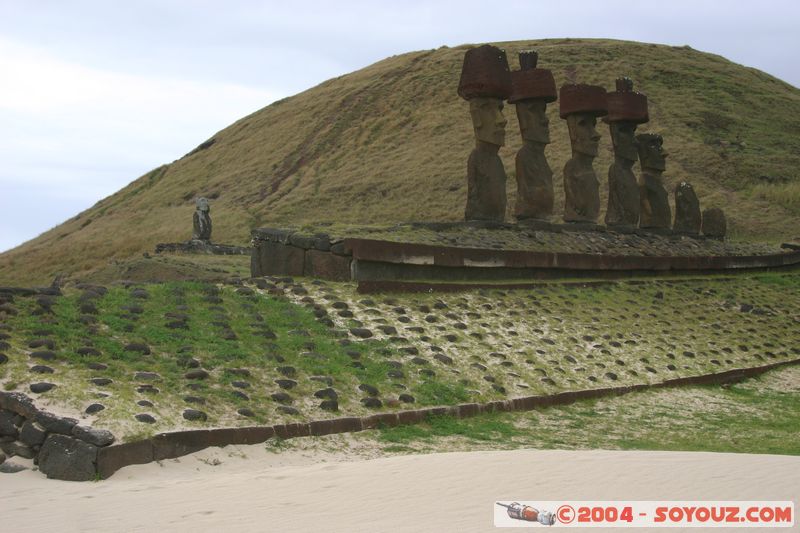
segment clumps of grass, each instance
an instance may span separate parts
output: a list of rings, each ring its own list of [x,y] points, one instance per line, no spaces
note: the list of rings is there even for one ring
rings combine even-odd
[[[408,425],[382,429],[378,432],[378,440],[395,444],[409,444],[415,441],[430,441],[435,438],[457,436],[476,441],[488,442],[493,441],[507,441],[526,432],[514,426],[512,421],[492,415],[483,415],[466,419],[460,419],[444,416],[429,417],[426,422],[416,425]]]
[[[421,405],[451,405],[469,401],[470,397],[469,393],[464,385],[460,383],[449,383],[437,381],[424,381],[415,387],[414,391],[417,401]]]

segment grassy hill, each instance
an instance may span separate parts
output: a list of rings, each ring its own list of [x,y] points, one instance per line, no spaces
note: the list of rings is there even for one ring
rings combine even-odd
[[[0,283],[24,284],[49,282],[57,272],[79,274],[151,250],[157,242],[186,240],[190,235],[195,196],[211,197],[215,242],[247,243],[250,229],[261,225],[295,223],[379,223],[412,220],[457,220],[462,218],[466,195],[465,165],[473,142],[467,104],[455,95],[465,46],[398,55],[267,106],[213,135],[190,154],[145,174],[120,191],[37,238],[0,256]],[[605,40],[564,39],[499,43],[507,49],[512,68],[517,68],[516,52],[533,47],[540,52],[540,66],[553,69],[558,86],[565,82],[565,68],[576,66],[579,80],[612,88],[616,77],[627,74],[649,98],[651,122],[638,130],[662,133],[670,156],[666,175],[670,186],[678,180],[692,181],[704,207],[721,206],[727,211],[732,238],[777,240],[795,236],[800,213],[800,90],[765,73],[690,48]],[[554,104],[550,106],[553,143],[547,153],[556,175],[557,207],[562,205],[560,170],[569,156],[568,134]],[[513,159],[520,142],[514,106],[507,106],[508,144],[501,152],[509,177],[510,211],[515,193]],[[601,125],[602,147],[595,167],[603,183],[611,157],[609,134]]]

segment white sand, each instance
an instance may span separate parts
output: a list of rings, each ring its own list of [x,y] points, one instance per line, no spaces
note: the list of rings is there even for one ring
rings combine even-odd
[[[30,471],[0,476],[0,532],[49,531],[199,531],[330,532],[450,532],[495,531],[492,521],[495,500],[796,500],[800,489],[800,457],[733,454],[600,451],[537,451],[533,450],[466,452],[404,456],[341,462],[346,456],[327,453],[304,454],[293,449],[280,454],[266,452],[263,445],[206,450],[179,460],[124,468],[108,481],[93,483],[75,483],[46,480],[40,473]],[[223,464],[211,466],[216,458]]]

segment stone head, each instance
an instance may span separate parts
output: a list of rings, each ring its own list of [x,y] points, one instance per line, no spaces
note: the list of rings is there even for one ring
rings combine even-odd
[[[474,97],[469,100],[470,106],[470,112],[473,123],[475,135],[476,139],[497,146],[503,146],[505,143],[505,128],[507,121],[503,114],[503,110],[504,106],[502,98],[492,97]]]
[[[197,210],[206,212],[210,211],[210,208],[208,200],[204,197],[201,197],[196,200],[196,208]]]
[[[665,160],[668,154],[663,148],[663,139],[661,135],[647,133],[636,135],[638,147],[638,153],[642,168],[648,168],[656,170],[664,171],[666,167]]]
[[[635,135],[637,125],[632,122],[623,121],[619,122],[613,122],[609,123],[610,131],[615,155],[623,159],[634,162],[638,159],[638,142]]]
[[[520,127],[521,134],[524,140],[532,141],[546,144],[550,143],[549,120],[546,113],[546,101],[541,99],[528,99],[516,103],[516,111]]]
[[[566,117],[572,146],[573,153],[577,153],[593,157],[597,157],[600,136],[596,129],[597,121],[597,117],[591,113],[574,113]]]

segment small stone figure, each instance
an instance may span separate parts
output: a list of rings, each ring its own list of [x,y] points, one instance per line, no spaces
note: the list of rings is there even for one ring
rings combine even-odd
[[[476,145],[469,157],[467,170],[468,194],[465,216],[465,220],[483,220],[501,222],[505,219],[506,203],[506,174],[501,160],[498,154],[499,148],[505,144],[505,126],[507,122],[503,114],[503,101],[510,95],[511,87],[510,74],[505,51],[489,44],[468,50],[465,54],[458,90],[458,94],[469,101],[471,118],[473,123]]]
[[[702,232],[705,236],[718,239],[723,240],[727,231],[727,223],[725,215],[722,209],[718,208],[710,208],[703,211],[702,216]]]
[[[598,151],[598,143],[600,136],[596,129],[597,117],[607,115],[606,92],[603,87],[581,84],[569,83],[561,87],[559,97],[561,118],[566,119],[569,131],[572,148],[572,157],[564,166],[564,182],[565,198],[564,221],[569,222],[585,222],[596,223],[600,208],[599,182],[592,165]]]
[[[673,226],[673,231],[691,235],[696,235],[700,233],[702,223],[700,207],[699,201],[691,184],[684,182],[680,182],[675,189],[675,218]]]
[[[519,53],[520,70],[511,72],[512,93],[508,101],[515,105],[523,141],[523,145],[516,155],[516,169],[517,191],[515,214],[516,220],[535,219],[546,219],[553,214],[554,195],[552,178],[553,174],[544,153],[546,145],[550,143],[549,121],[546,115],[546,106],[557,99],[555,82],[551,70],[537,68],[538,54],[533,51]]]
[[[649,120],[646,95],[633,91],[633,81],[629,78],[616,79],[616,91],[607,94],[608,114],[603,120],[609,124],[614,150],[614,161],[608,169],[608,202],[605,220],[606,226],[611,226],[635,228],[639,222],[640,214],[640,203],[638,182],[632,170],[633,165],[638,158],[637,142],[635,136],[636,126]]]
[[[212,228],[212,224],[210,214],[210,207],[207,199],[203,197],[196,199],[196,210],[193,215],[193,235],[192,240],[197,240],[205,242],[210,242]]]

